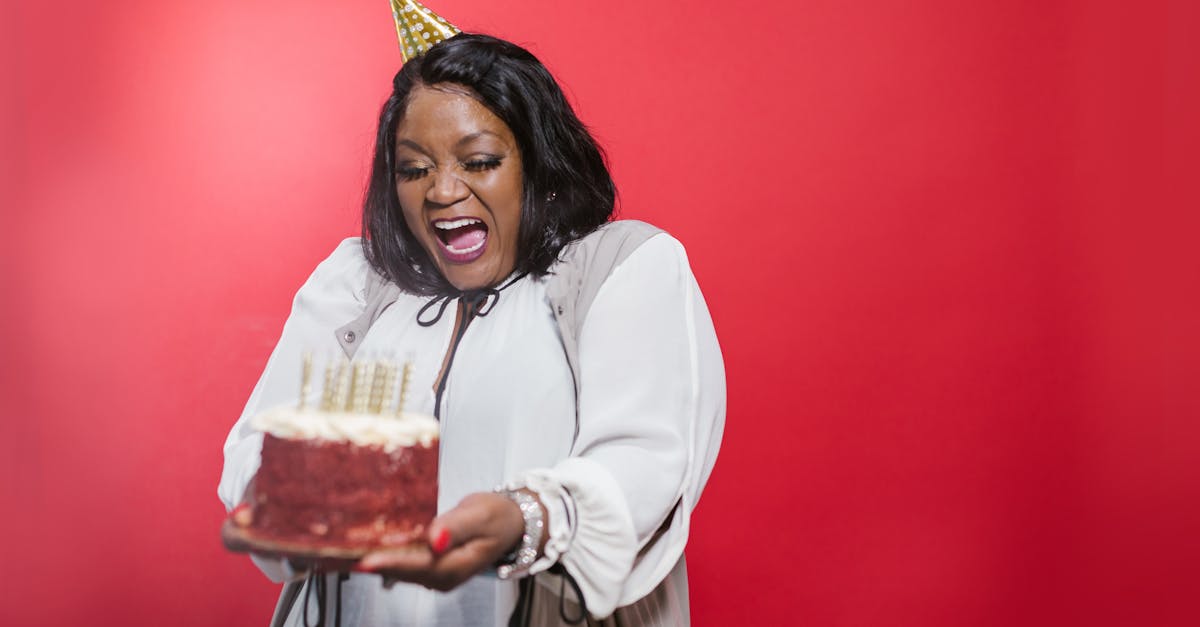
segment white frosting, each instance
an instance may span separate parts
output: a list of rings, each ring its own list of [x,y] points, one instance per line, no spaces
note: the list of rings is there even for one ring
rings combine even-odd
[[[252,425],[255,429],[269,433],[276,437],[288,439],[318,439],[330,441],[348,441],[361,446],[381,446],[387,450],[417,445],[430,446],[438,439],[439,427],[436,419],[428,415],[405,412],[401,416],[336,412],[323,412],[313,409],[299,410],[293,406],[285,406],[272,409],[253,418]]]

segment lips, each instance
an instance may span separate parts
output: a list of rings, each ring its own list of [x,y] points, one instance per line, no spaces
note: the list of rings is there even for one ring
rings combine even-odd
[[[488,237],[488,227],[483,221],[476,218],[463,217],[451,219],[440,219],[432,222],[442,256],[447,260],[454,263],[469,263],[481,257],[485,251]]]

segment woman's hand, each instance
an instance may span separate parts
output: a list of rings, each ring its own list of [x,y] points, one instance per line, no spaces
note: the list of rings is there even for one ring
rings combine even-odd
[[[375,551],[365,556],[357,565],[356,570],[381,574],[386,581],[405,581],[442,591],[453,589],[476,574],[492,567],[518,544],[524,532],[524,520],[520,509],[510,498],[494,493],[473,493],[464,498],[456,507],[433,520],[427,534],[428,544],[415,543],[405,547]]]

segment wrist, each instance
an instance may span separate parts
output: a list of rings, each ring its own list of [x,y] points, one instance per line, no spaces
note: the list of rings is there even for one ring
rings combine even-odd
[[[502,579],[518,578],[526,575],[543,552],[546,539],[546,511],[536,494],[526,489],[512,489],[508,487],[496,488],[497,494],[506,497],[516,505],[520,513],[522,524],[521,535],[510,552],[501,559],[497,566],[497,575]]]

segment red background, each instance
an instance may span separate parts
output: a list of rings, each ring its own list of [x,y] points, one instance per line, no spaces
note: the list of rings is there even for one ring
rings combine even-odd
[[[1200,26],[1194,2],[825,1],[690,2],[429,0],[433,8],[461,25],[525,43],[554,70],[610,155],[624,214],[666,226],[685,243],[717,324],[728,369],[729,419],[721,457],[697,516],[689,551],[695,625],[1200,625],[1200,322],[1199,188]],[[375,116],[399,59],[385,1],[219,0],[200,2],[19,2],[4,8],[0,280],[3,547],[0,624],[263,625],[273,606],[274,588],[245,560],[218,545],[220,448],[276,338],[296,288],[341,237],[354,234]]]

